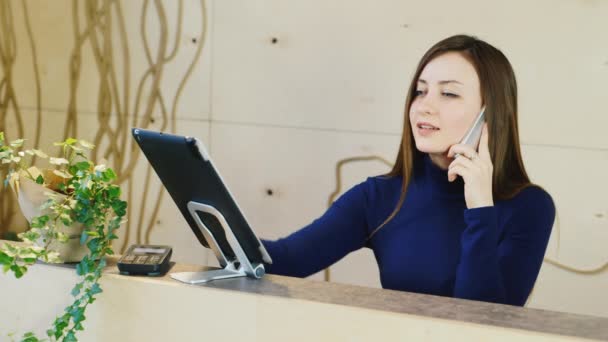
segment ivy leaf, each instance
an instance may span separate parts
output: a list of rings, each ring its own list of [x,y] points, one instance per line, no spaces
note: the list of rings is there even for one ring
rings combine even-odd
[[[84,245],[87,241],[88,237],[88,233],[87,231],[83,231],[83,232],[80,237],[80,245]]]
[[[79,283],[73,288],[71,292],[72,296],[76,297],[80,292],[82,288],[83,284],[81,283]]]
[[[73,177],[72,176],[64,172],[58,170],[54,170],[53,173],[56,175],[65,179],[69,179]]]
[[[48,158],[48,155],[45,153],[41,151],[36,149],[32,149],[31,151],[37,156],[41,158],[46,158],[44,159]]]
[[[65,213],[62,213],[59,218],[65,226],[70,226],[72,223],[73,222],[69,214]]]
[[[99,164],[101,165],[97,165],[94,167],[94,171],[97,173],[100,173],[105,171],[107,168],[108,167],[104,164]]]
[[[78,140],[73,138],[68,138],[64,143],[69,146],[74,145],[77,141],[78,143]]]
[[[10,141],[10,146],[14,148],[22,147],[23,144],[25,140],[23,139],[18,139],[11,142]]]
[[[14,257],[10,256],[5,253],[1,251],[0,252],[0,265],[9,265],[13,263],[14,259]]]
[[[69,164],[69,161],[64,158],[56,158],[52,157],[49,159],[49,163],[60,166],[61,165],[65,165]]]
[[[107,168],[106,170],[102,172],[102,178],[104,182],[109,182],[113,180],[117,177],[113,170],[111,168]]]
[[[24,275],[27,270],[27,268],[22,266],[16,265],[18,264],[14,264],[10,266],[10,270],[12,270],[13,271],[16,278],[20,278]]]
[[[24,334],[22,339],[21,342],[38,342],[42,341],[38,339],[32,332],[27,332],[29,333]]]
[[[36,179],[36,183],[42,185],[44,182],[44,177],[43,179],[42,175],[39,175]]]
[[[121,190],[120,187],[113,185],[108,188],[108,192],[111,198],[119,198],[121,194]]]
[[[66,234],[62,232],[56,232],[56,237],[59,242],[64,243],[68,242],[69,240],[69,236]]]
[[[76,265],[76,271],[77,275],[81,276],[84,275],[85,271],[84,273],[84,268],[82,264],[82,262]]]
[[[90,167],[90,163],[87,161],[84,161],[80,162],[75,165],[78,170],[88,170]]]
[[[64,339],[63,338],[63,342],[77,342],[77,340],[73,331],[69,331],[66,335]]]
[[[98,283],[94,283],[89,290],[91,295],[95,295],[99,293],[103,292]]]
[[[101,243],[100,238],[92,238],[87,244],[88,248],[92,251],[98,251]]]
[[[82,153],[83,151],[83,149],[77,146],[73,145],[69,145],[70,148],[78,153]]]
[[[83,147],[87,149],[91,150],[95,148],[95,145],[87,141],[83,140],[79,140],[79,144]]]

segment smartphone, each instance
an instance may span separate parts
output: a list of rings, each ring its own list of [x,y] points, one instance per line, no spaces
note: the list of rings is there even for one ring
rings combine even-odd
[[[468,145],[472,147],[477,151],[483,127],[485,120],[485,106],[483,106],[480,112],[469,130],[462,139],[460,143],[463,144]],[[454,155],[454,159],[460,156],[458,153]]]

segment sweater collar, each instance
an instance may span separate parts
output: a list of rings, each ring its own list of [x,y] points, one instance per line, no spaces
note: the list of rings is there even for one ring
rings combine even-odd
[[[464,181],[459,175],[453,182],[449,182],[447,176],[447,171],[434,164],[429,155],[425,153],[420,160],[422,165],[418,169],[422,171],[418,176],[419,179],[425,183],[425,187],[437,193],[460,195],[464,198]]]

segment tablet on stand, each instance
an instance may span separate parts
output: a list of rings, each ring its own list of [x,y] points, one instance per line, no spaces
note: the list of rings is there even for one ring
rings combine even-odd
[[[260,279],[265,273],[264,263],[271,264],[272,260],[259,239],[250,226],[214,165],[202,142],[196,138],[134,128],[131,133],[146,157],[201,244],[213,251],[222,269],[202,272],[190,272],[172,273],[171,278],[190,284],[204,283],[215,280],[247,276]]]

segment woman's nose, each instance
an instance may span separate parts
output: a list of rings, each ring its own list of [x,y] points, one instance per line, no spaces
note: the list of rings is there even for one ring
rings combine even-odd
[[[436,108],[435,104],[433,100],[429,94],[425,96],[420,98],[416,105],[416,111],[420,114],[433,114],[436,112]]]

